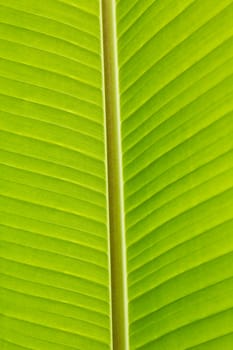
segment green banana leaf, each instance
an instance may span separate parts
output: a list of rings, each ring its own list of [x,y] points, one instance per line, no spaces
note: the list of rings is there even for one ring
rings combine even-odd
[[[0,265],[0,350],[7,350],[188,350],[233,350],[233,0],[83,0],[0,0]]]

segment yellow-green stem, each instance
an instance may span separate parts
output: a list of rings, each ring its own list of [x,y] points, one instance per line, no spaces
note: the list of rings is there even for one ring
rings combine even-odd
[[[128,308],[127,288],[126,255],[124,209],[123,182],[122,163],[121,138],[119,99],[118,65],[117,54],[116,25],[116,21],[115,0],[102,0],[102,24],[104,60],[103,64],[104,68],[105,104],[107,148],[108,178],[109,206],[110,242],[111,266],[112,322],[113,346],[113,350],[128,350]]]

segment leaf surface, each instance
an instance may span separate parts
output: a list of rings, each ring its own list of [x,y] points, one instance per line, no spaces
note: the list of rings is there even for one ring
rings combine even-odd
[[[233,344],[233,49],[233,0],[227,0],[102,0],[43,0],[0,0],[0,245],[1,277],[0,348],[6,350],[102,350],[106,349],[123,350],[232,350]]]
[[[232,34],[233,6],[232,1],[138,1],[133,1],[128,4],[123,0],[118,2],[118,49],[120,94],[126,226],[129,314],[129,326],[130,348],[135,349],[171,350],[192,349],[230,349],[232,345],[233,317],[232,309],[233,303],[233,261],[232,257],[233,201],[233,86],[232,73],[233,45]]]
[[[92,1],[87,5],[85,1],[21,1],[0,2],[0,81],[0,101],[1,139],[0,143],[1,233],[1,349],[107,349],[111,347],[110,312],[110,295],[107,210],[104,113],[102,87],[101,34],[99,1]]]

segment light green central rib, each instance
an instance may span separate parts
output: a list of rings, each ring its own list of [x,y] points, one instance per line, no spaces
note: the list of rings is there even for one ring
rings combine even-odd
[[[126,350],[129,348],[128,343],[128,308],[127,285],[126,260],[125,228],[124,219],[124,205],[123,182],[120,120],[119,101],[118,68],[116,34],[116,27],[115,4],[115,0],[103,0],[102,5],[103,17],[102,15],[103,29],[104,70],[105,82],[105,94],[106,118],[108,166],[109,207],[110,235],[112,293],[112,316],[113,338],[113,348],[119,350]]]

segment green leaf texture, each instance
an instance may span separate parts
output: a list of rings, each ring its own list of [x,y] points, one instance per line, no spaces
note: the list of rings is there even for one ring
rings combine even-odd
[[[229,350],[233,347],[233,165],[233,0],[160,0],[130,1],[118,0],[117,7],[120,101],[122,131],[128,275],[130,349],[177,350],[185,349],[200,350]]]
[[[0,0],[0,300],[0,349],[7,350],[233,350],[233,0]],[[106,4],[105,16],[103,21],[101,5]],[[112,8],[116,4],[116,17]]]
[[[6,350],[41,350],[110,349],[110,338],[109,265],[106,193],[105,138],[102,85],[101,33],[99,1],[49,0],[44,1],[30,0],[10,0],[6,2],[0,0],[0,125],[1,129],[0,148],[0,164],[1,290],[0,348]]]

